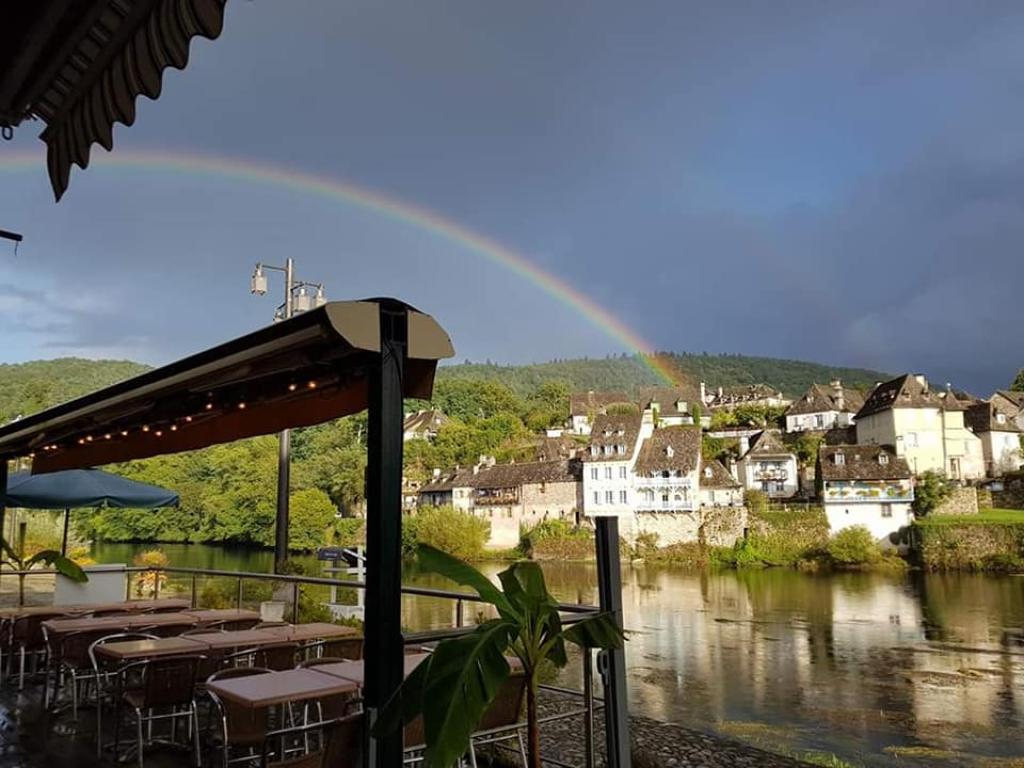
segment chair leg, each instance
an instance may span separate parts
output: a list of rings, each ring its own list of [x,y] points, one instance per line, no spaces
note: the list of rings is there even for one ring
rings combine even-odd
[[[470,741],[469,750],[470,762],[471,768],[477,768],[477,763],[474,745],[471,737]]]
[[[193,700],[190,706],[191,715],[189,725],[190,736],[194,747],[194,751],[196,768],[201,768],[202,762],[198,713],[198,709],[195,701]]]
[[[517,729],[516,734],[519,746],[520,755],[522,758],[524,768],[528,768],[529,763],[522,732],[521,730]]]
[[[138,754],[137,756],[138,762],[138,768],[144,768],[143,752],[144,750],[144,739],[143,716],[141,710],[136,708],[135,710],[136,718],[136,734]],[[151,719],[148,725],[152,725]]]
[[[20,691],[24,689],[25,670],[25,648],[23,644],[20,648],[19,684],[18,690]]]

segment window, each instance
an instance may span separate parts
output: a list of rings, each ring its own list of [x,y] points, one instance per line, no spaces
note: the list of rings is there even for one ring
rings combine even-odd
[[[839,452],[834,455],[834,465],[839,466],[845,465],[845,455]]]
[[[785,483],[782,481],[777,481],[775,484],[775,493],[785,493]]]
[[[619,444],[615,447],[617,448],[617,452],[620,456],[625,454],[625,445],[623,444]]]
[[[619,490],[619,504],[627,504],[627,490]]]
[[[713,471],[711,467],[709,466],[704,469],[704,477],[710,479],[713,475]]]
[[[880,465],[886,465],[889,463],[889,459],[888,455],[884,453],[880,453],[878,459]]]
[[[619,469],[619,478],[622,479],[626,479],[627,477],[627,467],[625,466],[620,466]]]
[[[815,417],[815,426],[821,429],[824,425],[824,416],[821,414],[817,414]]]
[[[597,480],[599,476],[599,469],[596,467],[592,467],[590,471],[590,476],[592,480]]]
[[[670,458],[674,456],[674,451],[673,447],[670,445],[665,447],[665,455]]]
[[[916,432],[908,432],[905,437],[905,445],[908,447],[918,447],[918,436]]]
[[[669,493],[665,492],[662,495],[661,499],[663,504],[667,505],[670,499],[670,497]]]
[[[884,502],[881,506],[881,514],[882,518],[892,518],[892,505]]]
[[[609,467],[605,467],[604,476],[606,480],[611,480],[612,478],[612,467],[608,466]]]
[[[663,470],[661,474],[662,478],[669,478],[670,476],[670,471],[668,470]]]
[[[598,491],[594,491],[593,494],[593,503],[596,505],[600,505],[600,494]]]
[[[605,491],[605,502],[608,504],[614,504],[614,491]]]
[[[996,413],[996,420],[998,424],[1005,424],[1006,422],[1006,415],[1002,413],[998,413],[997,415]]]

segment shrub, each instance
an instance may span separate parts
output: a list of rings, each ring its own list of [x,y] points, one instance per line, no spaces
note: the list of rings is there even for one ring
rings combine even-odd
[[[135,594],[139,597],[146,595],[156,596],[157,579],[162,587],[166,583],[167,574],[149,571],[137,574],[135,582]],[[159,548],[138,553],[133,559],[133,565],[142,567],[161,568],[166,568],[170,562],[168,556]]]
[[[551,519],[540,522],[522,535],[520,548],[526,555],[535,559],[556,559],[577,561],[595,559],[595,544],[593,532],[588,529],[576,527],[567,521],[559,519]]]
[[[882,557],[882,553],[871,532],[865,526],[853,526],[837,532],[829,541],[826,548],[829,555],[834,562],[840,565],[864,565],[878,562]]]
[[[327,494],[320,489],[311,488],[293,492],[290,497],[289,546],[291,550],[311,551],[324,544],[329,531],[333,532],[333,528],[336,509]]]
[[[366,540],[366,525],[364,519],[356,518],[337,518],[334,522],[334,540],[337,545],[346,547],[359,546],[365,546]],[[403,525],[409,522],[409,518],[403,519]]]
[[[483,553],[490,529],[490,523],[467,512],[457,510],[450,506],[428,507],[418,511],[416,515],[404,521],[402,539],[403,553],[408,556],[413,556],[419,544],[428,544],[462,560],[479,559]]]
[[[760,514],[768,510],[768,499],[767,494],[762,491],[753,489],[744,491],[744,504],[752,514]]]
[[[923,473],[918,477],[914,487],[914,500],[911,506],[917,515],[924,516],[929,514],[942,504],[952,492],[952,484],[943,475],[930,470]]]

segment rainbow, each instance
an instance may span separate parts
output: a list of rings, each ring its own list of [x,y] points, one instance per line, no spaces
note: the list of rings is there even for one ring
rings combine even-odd
[[[654,347],[611,313],[559,277],[539,267],[520,254],[489,238],[426,208],[341,180],[253,160],[182,151],[127,149],[119,149],[103,155],[98,167],[106,167],[179,173],[248,182],[276,187],[335,200],[367,210],[383,217],[424,231],[454,243],[510,271],[581,315],[608,336],[631,351],[666,384],[674,384],[679,375],[664,358],[654,355]],[[19,172],[46,168],[41,156],[26,151],[0,157],[0,171]]]

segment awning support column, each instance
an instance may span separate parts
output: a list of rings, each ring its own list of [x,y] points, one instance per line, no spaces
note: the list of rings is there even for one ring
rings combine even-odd
[[[63,529],[61,551],[61,555],[67,556],[67,550],[69,530],[69,524],[70,510],[66,507],[64,510]]]
[[[607,763],[610,768],[630,768],[631,764],[626,672],[624,649],[616,649],[599,653],[599,670],[603,680],[605,705],[604,709]],[[618,625],[623,628],[622,591],[618,525],[618,518],[613,516],[596,517],[596,548],[600,609],[615,615]]]
[[[403,446],[403,404],[402,373],[408,335],[407,311],[385,303],[380,306],[381,353],[379,362],[372,366],[368,382],[367,552],[365,625],[365,704],[368,728],[372,728],[378,712],[402,683],[404,669],[401,624],[401,489]],[[369,738],[363,764],[369,768],[401,768],[403,755],[402,734],[399,730]]]
[[[6,498],[8,486],[8,460],[6,456],[0,456],[0,539],[5,535],[6,513]]]

